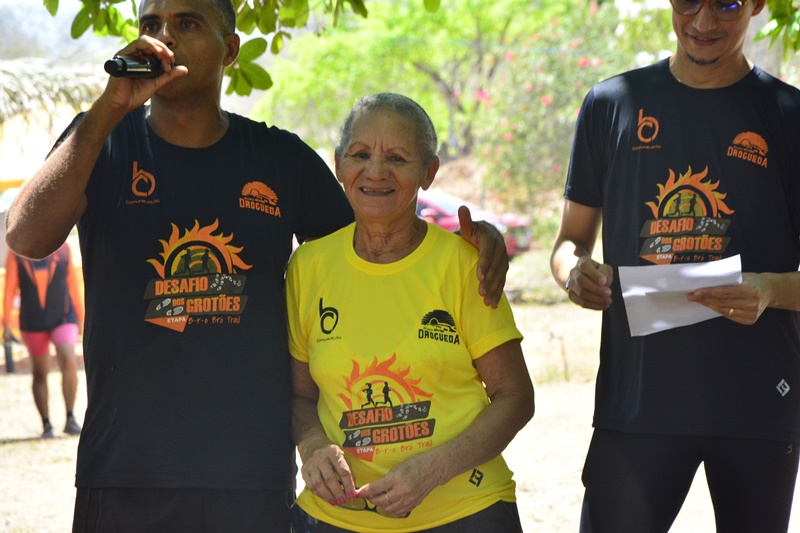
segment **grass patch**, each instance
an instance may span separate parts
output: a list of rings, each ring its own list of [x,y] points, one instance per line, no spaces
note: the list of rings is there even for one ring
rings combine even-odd
[[[551,249],[538,246],[533,249],[517,256],[511,261],[507,277],[506,288],[510,299],[515,303],[549,305],[568,302],[568,298],[562,289],[556,284],[551,275],[549,263]]]

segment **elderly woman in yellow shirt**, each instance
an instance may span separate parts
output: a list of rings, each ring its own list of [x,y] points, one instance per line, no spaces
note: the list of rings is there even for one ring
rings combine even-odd
[[[420,105],[401,95],[385,93],[361,98],[346,119],[336,154],[336,173],[355,212],[355,222],[332,235],[302,245],[291,260],[287,274],[287,305],[293,369],[293,435],[303,462],[302,473],[306,486],[295,505],[296,528],[313,532],[462,531],[461,526],[488,533],[521,532],[512,474],[500,453],[534,414],[534,394],[510,306],[504,296],[496,309],[486,306],[478,292],[477,250],[462,239],[416,217],[417,191],[431,186],[439,166],[436,130]]]

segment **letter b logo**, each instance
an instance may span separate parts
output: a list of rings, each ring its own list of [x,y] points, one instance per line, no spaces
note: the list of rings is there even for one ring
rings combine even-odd
[[[652,142],[657,137],[659,130],[659,121],[652,117],[647,117],[643,115],[643,109],[639,109],[638,128],[637,132],[639,140],[644,143]]]
[[[321,297],[319,301],[320,327],[325,335],[332,333],[332,332],[338,324],[338,310],[333,307],[323,307],[323,300]]]

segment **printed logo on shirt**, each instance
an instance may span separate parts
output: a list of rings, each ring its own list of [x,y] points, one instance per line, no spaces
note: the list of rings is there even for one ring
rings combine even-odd
[[[659,122],[656,118],[644,115],[644,109],[639,109],[639,112],[637,126],[637,132],[638,140],[645,144],[633,146],[631,151],[648,150],[661,149],[661,146],[657,144],[652,144],[656,139],[660,130]]]
[[[239,201],[239,207],[243,209],[255,210],[275,217],[281,218],[281,211],[276,193],[268,186],[261,182],[253,181],[248,183],[243,187]]]
[[[338,324],[339,317],[339,313],[337,309],[333,307],[328,307],[324,306],[322,297],[319,301],[320,329],[325,335],[330,335],[334,330]]]
[[[484,477],[484,473],[477,469],[473,469],[468,482],[478,487],[480,486],[482,482]]]
[[[460,340],[454,319],[446,310],[435,310],[426,314],[422,319],[422,326],[418,331],[418,339],[430,339],[436,341],[447,342],[453,344],[460,344]]]
[[[655,218],[646,220],[640,234],[643,242],[640,252],[640,257],[654,264],[701,262],[720,259],[730,240],[726,235],[731,221],[723,216],[735,213],[725,202],[726,194],[718,190],[720,182],[708,179],[708,166],[701,172],[695,174],[690,166],[686,173],[677,176],[671,169],[666,184],[658,184],[659,194],[655,201],[645,202]]]
[[[743,132],[736,136],[727,151],[727,156],[744,160],[767,169],[768,163],[768,147],[767,143],[763,137],[753,132]]]
[[[135,198],[127,199],[124,202],[129,205],[138,204],[156,204],[161,201],[157,198],[151,198],[156,188],[156,182],[155,177],[151,173],[139,168],[137,161],[133,161],[131,192]]]
[[[349,376],[344,376],[344,392],[338,395],[345,407],[338,426],[344,431],[343,450],[366,461],[371,461],[382,454],[407,454],[431,447],[437,419],[431,418],[431,400],[433,394],[425,391],[419,386],[421,378],[411,378],[411,368],[395,368],[398,357],[394,354],[385,361],[378,361],[376,356],[370,365],[362,369],[357,361],[353,361],[353,367]]]
[[[189,325],[205,325],[238,324],[247,302],[247,296],[243,293],[247,277],[238,272],[252,268],[239,257],[242,247],[232,246],[233,236],[218,232],[219,223],[216,219],[211,225],[202,227],[196,220],[193,228],[181,230],[173,223],[171,234],[167,240],[160,240],[162,251],[159,257],[146,261],[154,267],[159,277],[150,281],[146,288],[144,298],[149,301],[144,321],[181,332]]]

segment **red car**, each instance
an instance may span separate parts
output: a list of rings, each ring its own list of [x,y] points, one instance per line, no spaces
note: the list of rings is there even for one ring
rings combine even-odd
[[[417,215],[424,220],[431,222],[449,231],[457,231],[460,226],[457,212],[460,205],[466,205],[470,209],[473,220],[484,220],[494,225],[504,237],[509,258],[529,249],[531,242],[531,234],[529,228],[529,221],[527,217],[511,213],[507,213],[499,215],[479,208],[459,198],[441,191],[429,189],[418,191]]]

